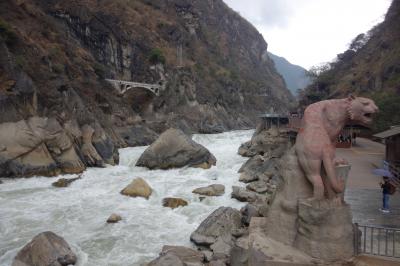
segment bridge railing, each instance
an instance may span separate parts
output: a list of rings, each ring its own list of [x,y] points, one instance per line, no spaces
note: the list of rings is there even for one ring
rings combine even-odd
[[[356,255],[361,254],[366,254],[389,257],[400,258],[400,228],[391,228],[368,225],[362,225],[355,223],[355,237],[354,242],[355,248],[354,248]]]

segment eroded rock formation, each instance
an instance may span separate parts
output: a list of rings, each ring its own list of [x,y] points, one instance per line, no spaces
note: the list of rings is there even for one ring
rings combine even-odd
[[[2,148],[0,151],[0,176],[56,175],[62,173],[79,173],[83,171],[86,166],[103,166],[104,161],[92,144],[93,140],[93,128],[89,133],[85,132],[85,128],[92,128],[88,125],[84,125],[82,130],[72,121],[67,121],[62,125],[54,118],[38,117],[34,116],[26,120],[22,120],[17,122],[11,122],[0,124],[0,145]],[[96,144],[104,146],[102,153],[106,151],[108,156],[105,158],[109,164],[114,164],[118,162],[118,155],[115,147],[112,143],[106,145],[108,138],[97,140]],[[101,126],[97,130],[102,131]],[[93,157],[97,159],[95,163]]]

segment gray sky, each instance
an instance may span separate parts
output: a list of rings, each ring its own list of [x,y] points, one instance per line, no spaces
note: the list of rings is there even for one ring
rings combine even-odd
[[[255,26],[264,37],[268,44],[268,50],[276,55],[283,56],[292,63],[300,65],[308,69],[312,66],[333,60],[337,54],[346,50],[351,40],[359,34],[367,31],[382,20],[391,2],[390,0],[224,0],[231,8],[238,12]]]

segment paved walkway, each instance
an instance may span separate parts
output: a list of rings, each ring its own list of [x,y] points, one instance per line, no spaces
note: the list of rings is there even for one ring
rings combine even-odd
[[[379,188],[379,182],[381,181],[382,177],[371,174],[373,169],[381,167],[382,161],[384,160],[385,152],[385,146],[379,143],[374,142],[370,140],[362,138],[357,138],[356,144],[351,148],[347,149],[341,148],[342,149],[337,149],[336,153],[337,157],[341,157],[344,158],[350,162],[352,166],[347,184],[347,188],[357,188],[374,189]]]
[[[387,214],[380,212],[379,209],[382,205],[382,192],[378,189],[357,189],[351,188],[346,190],[345,197],[345,201],[350,204],[353,216],[353,221],[363,225],[375,225],[387,227],[391,227],[400,228],[400,193],[397,192],[392,196],[390,198],[389,204],[391,212]]]
[[[400,227],[400,193],[398,192],[391,196],[389,204],[391,211],[389,214],[383,214],[378,210],[382,205],[382,195],[379,183],[383,178],[372,174],[372,170],[381,166],[385,153],[385,149],[384,145],[362,138],[357,138],[357,143],[351,149],[337,149],[337,157],[342,157],[349,161],[352,166],[347,184],[345,199],[351,206],[354,221],[361,224],[385,226],[390,227]]]

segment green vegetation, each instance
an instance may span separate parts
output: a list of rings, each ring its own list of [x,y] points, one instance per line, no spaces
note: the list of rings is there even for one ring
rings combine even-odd
[[[104,79],[106,76],[106,70],[105,66],[101,64],[96,62],[93,67],[95,73],[100,79]]]
[[[5,41],[7,45],[11,45],[15,43],[17,39],[17,35],[15,33],[12,29],[11,26],[0,18],[0,37]]]
[[[159,64],[157,63],[165,64],[166,60],[165,57],[162,52],[161,49],[157,48],[155,48],[151,50],[148,58],[149,62],[153,64]]]
[[[393,92],[378,92],[371,95],[371,97],[375,102],[379,109],[379,113],[377,115],[374,120],[373,127],[374,132],[378,132],[386,130],[391,126],[400,124],[400,95]]]
[[[50,57],[54,59],[55,59],[59,58],[63,56],[63,54],[61,50],[58,46],[52,46],[54,47],[50,48],[49,53]]]
[[[52,66],[53,71],[58,74],[59,74],[63,73],[64,69],[64,66],[60,64],[56,63],[55,62]]]
[[[15,61],[16,65],[20,67],[21,68],[23,68],[26,64],[25,58],[21,55],[17,55],[15,58]]]

